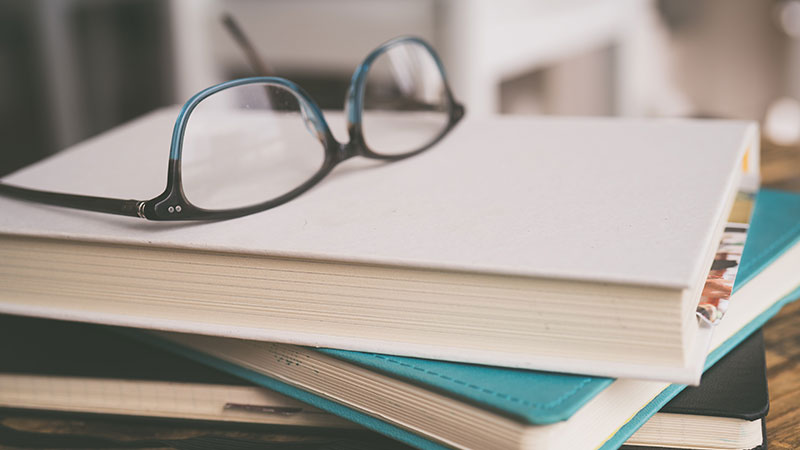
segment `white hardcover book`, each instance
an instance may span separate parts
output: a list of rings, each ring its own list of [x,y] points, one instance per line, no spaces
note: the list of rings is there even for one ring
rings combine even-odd
[[[725,121],[497,117],[465,120],[432,149],[411,158],[389,164],[358,158],[349,159],[310,191],[277,208],[228,221],[163,223],[55,207],[0,196],[0,312],[17,314],[523,368],[654,379],[687,383],[698,381],[709,334],[698,323],[694,312],[741,179],[743,157],[758,151],[757,129],[753,123]],[[160,194],[166,183],[169,145],[176,109],[163,109],[112,130],[2,179],[3,183],[50,191],[146,200]]]

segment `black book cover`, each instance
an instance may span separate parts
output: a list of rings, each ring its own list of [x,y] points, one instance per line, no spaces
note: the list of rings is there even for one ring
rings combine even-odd
[[[763,337],[761,330],[759,329],[708,370],[702,377],[700,386],[686,388],[662,408],[661,412],[737,418],[748,420],[755,420],[765,417],[769,409],[769,405]]]
[[[228,374],[160,349],[146,345],[100,325],[5,315],[0,315],[0,373],[25,374],[142,380],[235,385],[248,385],[247,382]]]
[[[721,359],[703,374],[700,385],[687,387],[662,408],[659,412],[668,413],[735,418],[752,421],[765,418],[769,408],[769,398],[767,385],[765,355],[762,331],[759,329]],[[622,446],[623,450],[649,449],[654,450],[662,450],[658,447]],[[762,424],[763,444],[755,449],[766,450],[766,434]]]
[[[24,411],[14,408],[0,408],[0,448],[144,448],[209,449],[213,448],[258,449],[366,450],[375,448],[400,450],[409,448],[403,444],[362,429],[311,428],[277,425],[177,419],[141,416],[112,415],[40,410]],[[0,315],[0,373],[59,376],[251,386],[247,381],[147,344],[101,325],[6,315]]]

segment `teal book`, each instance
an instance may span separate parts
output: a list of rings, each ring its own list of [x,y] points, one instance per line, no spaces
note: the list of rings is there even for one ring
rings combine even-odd
[[[458,448],[513,449],[517,448],[612,449],[619,447],[645,422],[686,386],[652,381],[602,378],[511,369],[366,353],[362,353],[187,334],[135,331],[136,335],[158,345],[313,405],[414,446],[425,449]],[[800,276],[795,269],[800,266],[800,194],[763,190],[757,196],[737,278],[725,317],[715,328],[705,367],[711,366],[779,311],[782,306],[800,295]]]

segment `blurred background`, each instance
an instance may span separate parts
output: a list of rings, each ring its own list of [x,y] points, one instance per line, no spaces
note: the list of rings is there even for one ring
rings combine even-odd
[[[350,75],[363,57],[380,43],[397,35],[413,34],[427,39],[440,53],[457,97],[465,102],[469,115],[502,114],[536,114],[668,117],[684,116],[751,119],[761,122],[764,139],[763,151],[792,154],[770,171],[772,185],[800,188],[795,174],[800,173],[800,40],[800,0],[264,0],[0,0],[0,176],[158,107],[183,102],[200,89],[231,78],[255,75],[246,57],[220,21],[224,11],[234,16],[276,75],[297,81],[326,109],[341,109]]]

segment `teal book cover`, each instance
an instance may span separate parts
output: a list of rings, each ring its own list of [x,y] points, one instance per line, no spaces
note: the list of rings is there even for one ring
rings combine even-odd
[[[327,349],[319,349],[325,354],[425,388],[499,413],[529,425],[547,425],[568,419],[612,383],[613,379],[501,368]],[[734,290],[738,291],[788,250],[795,248],[800,240],[800,194],[763,190],[757,194],[749,232]],[[240,366],[150,335],[144,335],[144,339],[282,393],[353,421],[419,448],[446,448],[424,437],[367,414]],[[800,295],[800,277],[794,291],[782,296],[717,347],[707,358],[705,369],[712,365],[779,311],[782,306]],[[666,403],[683,389],[684,385],[670,385],[623,426],[600,447],[604,450],[617,448]]]

